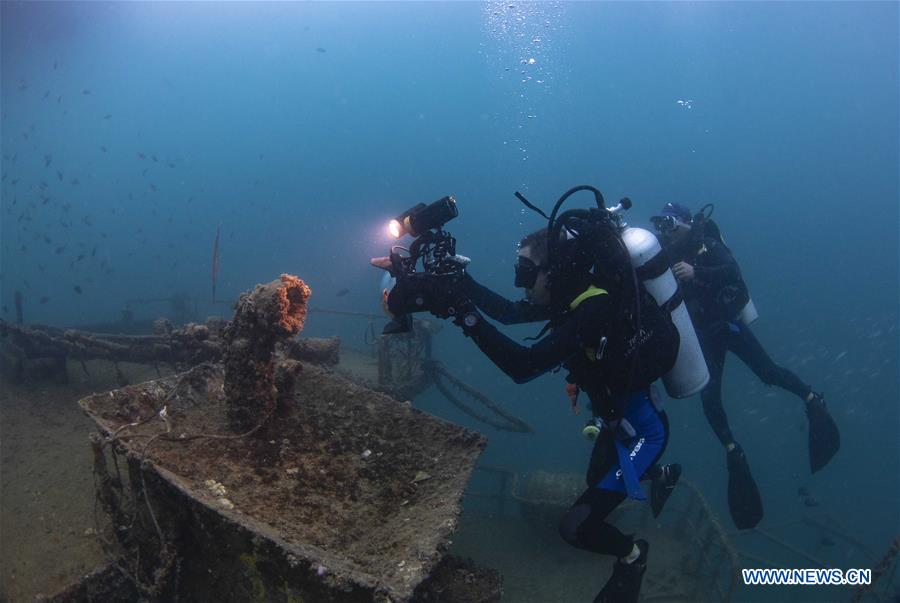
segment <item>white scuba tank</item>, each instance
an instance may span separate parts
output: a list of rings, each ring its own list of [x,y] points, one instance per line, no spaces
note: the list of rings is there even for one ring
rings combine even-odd
[[[684,301],[682,299],[671,312],[672,320],[680,335],[680,343],[675,365],[662,379],[668,395],[674,398],[686,398],[702,390],[711,378],[695,331]],[[664,307],[678,289],[676,280],[670,268],[660,255],[662,249],[657,239],[650,231],[641,228],[627,227],[620,234],[628,250],[632,265],[638,272],[639,279],[660,307]],[[645,274],[641,274],[640,268],[645,266]]]
[[[739,314],[739,318],[744,325],[748,326],[757,319],[759,315],[752,298],[749,298],[747,302]]]

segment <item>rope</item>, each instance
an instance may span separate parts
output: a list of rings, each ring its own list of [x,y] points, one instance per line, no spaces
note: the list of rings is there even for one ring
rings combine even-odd
[[[891,545],[876,567],[872,571],[872,578],[870,584],[858,587],[851,602],[856,603],[861,600],[864,593],[872,589],[882,575],[885,574],[892,565],[900,550],[900,535],[893,540]]]
[[[466,414],[479,421],[490,425],[499,430],[523,433],[534,433],[534,431],[526,422],[507,411],[480,392],[467,385],[449,373],[445,367],[438,361],[430,361],[423,364],[423,369],[431,378],[437,388],[449,401]],[[461,400],[442,382],[442,378],[446,379],[458,389],[486,407],[501,420],[489,415],[483,414]]]

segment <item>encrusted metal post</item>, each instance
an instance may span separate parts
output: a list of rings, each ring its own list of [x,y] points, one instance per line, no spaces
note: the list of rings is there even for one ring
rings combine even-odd
[[[278,342],[295,335],[302,329],[307,313],[307,301],[312,291],[300,278],[283,274],[280,279],[265,285],[259,285],[251,292],[242,294],[236,305],[234,318],[224,331],[223,336],[225,343],[224,356],[225,378],[224,385],[230,428],[237,433],[244,433],[259,425],[274,411],[277,397],[275,374],[275,347]]]

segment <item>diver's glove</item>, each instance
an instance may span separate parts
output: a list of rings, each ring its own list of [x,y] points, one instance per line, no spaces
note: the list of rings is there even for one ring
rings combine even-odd
[[[457,281],[435,281],[432,289],[428,298],[428,309],[431,314],[439,318],[453,318],[455,323],[464,326],[464,318],[467,313],[475,312],[475,305],[464,292]]]

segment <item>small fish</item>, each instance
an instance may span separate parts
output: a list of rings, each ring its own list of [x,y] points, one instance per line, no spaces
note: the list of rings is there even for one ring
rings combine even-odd
[[[56,173],[59,181],[63,181],[64,177],[63,173],[61,171],[57,170]]]
[[[106,114],[104,117],[105,120],[107,120],[111,119],[112,115],[110,114]]]
[[[103,145],[100,145],[100,148],[102,152],[106,153],[107,151],[107,147]]]
[[[59,104],[61,102],[62,96],[63,95],[59,95],[57,99],[57,104]]]
[[[50,91],[46,91],[42,98],[44,99],[44,100],[48,98],[50,94]]]
[[[89,95],[91,94],[91,90],[89,89],[83,89],[82,92],[83,95]]]
[[[325,48],[321,47],[317,47],[316,50],[316,52],[321,53],[326,53],[327,51]]]
[[[152,183],[150,183],[149,187],[152,192],[156,192],[157,191],[157,187]]]
[[[52,156],[48,154],[44,156],[44,168],[49,167],[52,161]]]
[[[336,293],[336,297],[342,297],[346,295],[350,292],[350,290],[346,288],[340,290]]]
[[[157,156],[153,155],[150,155],[151,160],[154,162],[158,162],[158,160]]]
[[[819,506],[819,503],[815,497],[811,496],[807,496],[804,500],[804,505],[807,507],[815,507]]]
[[[45,304],[49,301],[49,297],[45,296],[44,296],[40,298],[39,303],[41,304]]]
[[[77,178],[73,178],[70,182],[71,185],[75,186],[80,184],[79,180]]]
[[[144,153],[140,152],[138,152],[137,154],[138,158],[142,160],[146,159],[146,155]]]
[[[65,246],[60,246],[56,248],[55,253],[58,255],[63,253],[65,249]]]
[[[79,286],[77,285],[73,287],[74,291],[78,294],[82,294],[82,288]]]
[[[54,61],[53,65],[53,69],[56,70],[58,65],[58,61]]]
[[[810,494],[808,487],[804,486],[800,486],[797,491],[798,496],[802,497],[809,496]]]

